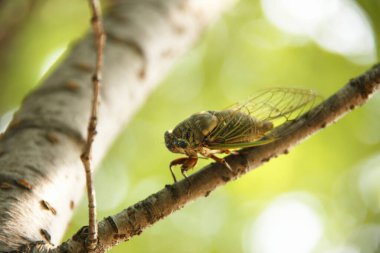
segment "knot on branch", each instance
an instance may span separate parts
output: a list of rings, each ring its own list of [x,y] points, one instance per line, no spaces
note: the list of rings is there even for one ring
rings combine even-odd
[[[362,75],[354,79],[350,79],[350,84],[353,88],[357,89],[363,99],[367,99],[376,89],[375,85],[373,84],[380,84],[380,64],[376,64],[368,71]]]

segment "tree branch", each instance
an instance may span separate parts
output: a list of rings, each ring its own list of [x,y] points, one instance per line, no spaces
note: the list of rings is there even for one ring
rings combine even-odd
[[[143,230],[174,212],[180,209],[190,202],[198,198],[207,196],[218,187],[238,178],[248,172],[258,167],[272,158],[282,154],[287,154],[292,147],[303,140],[334,122],[350,111],[366,102],[374,92],[380,88],[380,63],[362,75],[352,80],[340,90],[316,107],[299,118],[280,126],[276,131],[287,134],[282,138],[270,144],[240,150],[237,155],[230,155],[225,158],[233,170],[232,174],[225,166],[218,163],[212,163],[188,177],[189,181],[183,180],[172,185],[166,185],[165,188],[117,214],[106,218],[99,223],[99,247],[96,252],[102,252],[121,242],[129,240],[133,236],[140,234]],[[84,248],[85,228],[82,228],[70,239],[58,247],[54,252],[83,252]]]
[[[52,247],[60,242],[75,207],[81,198],[85,180],[80,155],[86,142],[87,124],[91,112],[90,103],[92,96],[90,78],[94,71],[95,51],[92,34],[88,34],[76,44],[66,58],[51,75],[34,91],[26,97],[5,133],[0,136],[0,252],[6,252],[37,247],[36,241]],[[93,166],[97,165],[118,133],[142,104],[148,95],[159,83],[177,59],[197,41],[206,27],[231,6],[234,0],[211,0],[197,1],[175,0],[117,0],[104,18],[104,24],[108,39],[104,52],[103,81],[106,85],[102,87],[98,121],[98,134],[93,146]]]

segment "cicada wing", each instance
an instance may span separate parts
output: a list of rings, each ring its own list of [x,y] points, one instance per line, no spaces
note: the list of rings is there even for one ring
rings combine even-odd
[[[314,91],[305,89],[289,88],[273,88],[262,91],[243,102],[237,103],[225,110],[218,112],[214,112],[218,118],[219,122],[217,126],[209,135],[206,140],[207,146],[212,149],[231,149],[256,146],[263,145],[272,142],[281,136],[270,135],[270,130],[290,120],[294,120],[313,107],[319,95]],[[269,126],[265,132],[265,124]]]
[[[236,149],[252,147],[265,145],[273,142],[278,139],[277,138],[273,136],[269,137],[264,137],[255,141],[250,142],[246,142],[226,143],[214,143],[208,147],[211,149],[216,149],[220,150],[227,149]]]
[[[252,116],[261,121],[271,121],[275,127],[287,121],[296,119],[304,113],[308,111],[313,107],[320,96],[314,90],[295,88],[272,88],[263,90],[257,94],[242,102],[236,104],[232,106],[233,110],[241,111]]]

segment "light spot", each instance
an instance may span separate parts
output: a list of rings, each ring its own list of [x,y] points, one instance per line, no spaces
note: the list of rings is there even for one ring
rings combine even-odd
[[[0,115],[0,133],[4,132],[8,126],[11,121],[13,117],[13,115],[16,110],[17,109],[12,109],[14,110],[11,110],[2,115]]]
[[[380,212],[380,183],[379,185],[380,179],[380,156],[377,156],[367,161],[364,165],[362,165],[359,173],[358,186],[361,197],[368,208],[372,211],[376,213]]]
[[[339,54],[344,56],[355,63],[366,64],[376,61],[376,53],[374,33],[366,15],[360,7],[353,0],[261,0],[263,11],[270,22],[283,31],[300,37],[304,37],[308,38],[316,43],[325,50]]]
[[[67,48],[65,45],[65,47],[61,47],[54,50],[47,56],[41,67],[40,72],[38,77],[41,78],[45,75],[54,64],[62,55],[65,52]]]
[[[317,210],[319,206],[318,201],[310,195],[303,193],[295,193],[282,196],[273,201],[259,216],[254,224],[250,227],[247,239],[248,239],[247,252],[274,253],[282,252],[301,253],[307,253],[312,252],[314,248],[318,243],[322,236],[324,227],[320,215]]]
[[[325,252],[328,253],[360,253],[360,251],[357,247],[349,245],[343,245],[345,246],[340,246],[335,248],[329,249]]]

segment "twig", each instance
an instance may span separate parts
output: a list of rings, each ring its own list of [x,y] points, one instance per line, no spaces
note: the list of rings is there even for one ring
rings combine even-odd
[[[103,52],[105,41],[105,35],[102,22],[100,4],[98,0],[89,0],[89,3],[92,14],[91,23],[95,32],[96,48],[96,62],[95,71],[92,77],[93,93],[91,108],[91,113],[88,126],[88,131],[87,140],[81,158],[85,169],[88,200],[89,216],[88,238],[86,244],[88,250],[92,250],[96,247],[97,243],[98,231],[96,219],[96,199],[93,178],[93,169],[91,165],[92,144],[96,134],[97,121],[99,98],[99,92],[102,78],[101,73],[103,61]]]
[[[146,228],[192,201],[203,196],[207,197],[214,189],[227,183],[258,167],[272,158],[282,154],[287,154],[290,148],[306,138],[324,128],[355,108],[365,103],[374,92],[380,88],[380,63],[362,75],[352,80],[340,90],[309,112],[294,121],[279,127],[278,131],[284,131],[290,135],[266,145],[240,150],[238,155],[231,155],[225,158],[233,169],[233,173],[218,163],[213,163],[188,177],[191,183],[190,185],[186,179],[171,185],[166,185],[164,189],[156,193],[115,215],[99,222],[99,239],[97,252],[102,252],[123,241],[127,241],[132,237],[139,234]],[[79,230],[75,236],[58,247],[55,251],[60,252],[67,250],[71,252],[81,252],[84,248],[80,238],[83,238],[83,230]],[[294,129],[289,134],[289,128]]]

